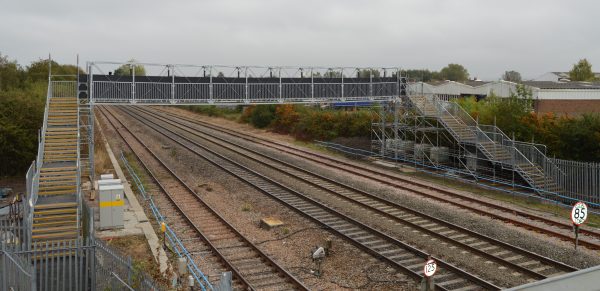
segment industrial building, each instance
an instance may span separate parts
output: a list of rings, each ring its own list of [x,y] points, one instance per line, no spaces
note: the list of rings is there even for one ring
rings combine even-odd
[[[525,81],[521,83],[531,90],[534,101],[534,110],[538,113],[546,113],[551,112],[561,115],[565,114],[571,116],[589,113],[600,112],[600,83],[584,82],[534,81]],[[500,80],[491,82],[481,81],[469,81],[462,83],[452,81],[434,82],[420,82],[412,84],[411,89],[415,92],[423,94],[434,94],[443,100],[449,100],[455,98],[469,96],[475,96],[480,99],[493,94],[500,97],[509,97],[511,93],[516,91],[517,83]]]

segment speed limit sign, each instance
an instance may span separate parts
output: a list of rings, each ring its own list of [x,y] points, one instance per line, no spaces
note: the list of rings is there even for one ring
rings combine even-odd
[[[587,211],[588,213],[587,205],[583,202],[578,202],[573,206],[572,210],[571,217],[573,223],[578,226],[579,225],[583,224],[587,218]]]
[[[430,277],[434,275],[437,269],[437,266],[435,260],[431,259],[430,259],[425,263],[424,268],[424,274],[426,277]]]

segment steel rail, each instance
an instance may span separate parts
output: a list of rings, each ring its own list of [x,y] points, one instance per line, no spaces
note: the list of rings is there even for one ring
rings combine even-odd
[[[246,157],[247,158],[281,172],[282,168],[249,156],[239,151],[228,146],[218,143],[211,139],[216,139],[224,143],[244,150],[297,171],[310,175],[328,183],[335,185],[354,192],[360,195],[384,204],[384,207],[389,206],[434,222],[455,230],[464,232],[471,236],[488,242],[488,243],[508,249],[514,253],[518,253],[540,261],[544,262],[554,268],[569,272],[577,271],[578,269],[552,259],[470,230],[449,222],[409,208],[387,199],[380,197],[346,184],[334,180],[311,171],[235,143],[176,121],[167,119],[155,113],[140,108],[136,109],[183,130],[202,139]],[[309,180],[298,175],[285,171],[288,176],[302,181],[352,203],[357,204],[381,215],[386,217],[408,225],[421,231],[452,243],[479,255],[485,257],[537,279],[545,279],[547,276],[534,271],[532,266],[526,267],[521,266],[489,253],[466,244],[435,231],[389,213],[390,209],[383,210],[368,204],[364,201],[362,202],[353,197],[349,197],[323,185]],[[201,136],[197,133],[199,132],[210,137]],[[192,143],[199,145],[195,142]]]
[[[168,115],[218,130],[227,134],[233,135],[245,140],[261,144],[267,147],[300,157],[331,168],[339,169],[350,173],[397,188],[418,194],[434,200],[446,203],[486,216],[511,223],[515,225],[564,240],[574,242],[575,237],[515,219],[506,217],[477,207],[466,205],[460,201],[456,201],[425,192],[424,190],[432,190],[450,197],[485,206],[506,213],[527,218],[527,219],[537,221],[566,230],[572,230],[572,224],[557,221],[523,211],[507,207],[438,187],[425,184],[380,170],[369,168],[355,163],[351,163],[328,156],[293,147],[274,141],[210,123],[172,113],[162,110],[157,110]],[[579,237],[579,244],[595,250],[600,248],[600,243],[588,241]],[[600,240],[600,232],[583,228],[579,228],[580,233]],[[421,188],[422,190],[400,184],[396,180]],[[387,180],[379,177],[391,179]]]
[[[415,279],[422,279],[421,272],[416,271],[391,259],[390,257],[345,233],[335,225],[349,225],[385,243],[394,245],[425,261],[429,254],[400,241],[374,228],[364,224],[326,205],[292,189],[226,157],[203,146],[196,146],[220,159],[220,162],[210,158],[168,134],[169,130],[164,128],[160,130],[137,117],[127,111],[123,111],[141,124],[152,129],[158,133],[187,149],[201,158],[238,178],[263,193],[279,201],[304,216],[328,228],[374,256],[387,262],[396,268],[404,271]],[[499,290],[499,287],[451,264],[439,258],[432,256],[437,261],[441,271],[447,272],[445,277],[456,276],[465,282],[459,287],[465,287],[464,283],[475,284],[486,289]],[[442,277],[438,275],[439,282],[435,285],[442,290],[451,290],[443,286],[444,282],[440,282]],[[228,168],[223,162],[233,165],[234,169]],[[299,198],[302,202],[301,207],[297,206]],[[181,138],[191,143],[187,137]],[[331,221],[336,222],[334,226]],[[317,217],[326,217],[321,219]]]
[[[271,258],[260,250],[256,245],[251,242],[244,236],[232,225],[223,218],[215,209],[210,206],[178,176],[153,152],[147,146],[141,139],[132,133],[123,123],[120,119],[107,109],[102,108],[101,111],[117,132],[134,153],[138,159],[151,175],[153,179],[159,186],[176,208],[185,218],[196,232],[202,237],[207,244],[217,255],[220,259],[244,285],[253,290],[257,290],[226,257],[208,238],[194,223],[192,219],[187,215],[181,207],[167,191],[147,165],[133,149],[130,143],[117,128],[113,122],[108,119],[106,111],[128,132],[135,138],[139,144],[151,154],[175,179],[207,209],[253,250],[271,266],[273,266],[279,274],[284,276],[292,285],[301,290],[308,290],[308,288],[301,283],[292,275],[284,269]]]

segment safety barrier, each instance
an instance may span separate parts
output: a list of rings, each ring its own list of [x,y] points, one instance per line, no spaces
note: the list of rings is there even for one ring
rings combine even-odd
[[[185,257],[187,261],[188,269],[202,290],[213,290],[213,286],[205,275],[197,265],[191,255],[173,230],[169,225],[166,225],[166,231],[165,235],[176,254],[180,257]],[[129,175],[133,180],[139,193],[141,194],[154,216],[158,224],[165,221],[165,217],[160,212],[159,208],[155,203],[151,196],[147,194],[141,180],[137,175],[122,152],[121,153],[121,159]]]
[[[355,68],[285,67],[217,66],[208,65],[202,66],[170,64],[99,62],[90,62],[87,67],[90,89],[90,99],[92,103],[145,104],[252,104],[363,101],[388,101],[400,96],[406,95],[407,79],[400,76],[402,71],[398,68]],[[113,75],[110,71],[115,66],[119,66],[119,73]],[[146,72],[142,74],[136,69],[145,67]]]
[[[579,199],[563,195],[558,193],[544,192],[546,197],[541,197],[532,193],[535,189],[527,186],[514,184],[512,181],[480,175],[478,173],[458,168],[432,164],[407,157],[396,157],[385,155],[383,156],[379,153],[366,150],[353,148],[334,143],[322,141],[314,141],[319,145],[342,153],[353,157],[362,158],[376,157],[395,162],[404,163],[414,167],[416,171],[422,172],[436,176],[449,178],[467,183],[475,183],[480,187],[513,194],[525,197],[529,197],[549,202],[565,208],[569,208],[577,201],[584,201],[593,208],[589,211],[600,215],[600,203],[595,202],[599,197],[582,197]],[[507,186],[503,188],[495,187],[482,182],[487,182]],[[600,164],[596,164],[596,174],[600,179]],[[469,176],[474,176],[475,180],[464,178]],[[590,163],[584,163],[583,167],[588,167]],[[560,165],[560,162],[555,161]]]

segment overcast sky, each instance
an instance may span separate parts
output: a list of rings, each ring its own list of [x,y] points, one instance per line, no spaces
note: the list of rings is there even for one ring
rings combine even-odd
[[[218,1],[184,0],[140,1],[118,0],[75,1],[55,0],[0,0],[0,53],[25,64],[51,54],[60,63],[74,63],[78,52],[82,60],[125,61],[132,58],[145,62],[166,63],[241,65],[362,66],[440,69],[449,63],[459,63],[467,68],[471,76],[489,80],[498,79],[505,70],[518,70],[524,77],[531,78],[549,71],[567,71],[581,58],[586,58],[595,66],[593,71],[600,71],[600,1],[508,0],[497,1],[403,0],[386,1],[324,0]]]

